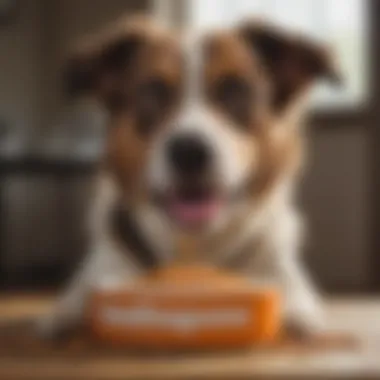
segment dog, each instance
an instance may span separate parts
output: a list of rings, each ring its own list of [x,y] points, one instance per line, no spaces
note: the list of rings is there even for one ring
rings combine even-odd
[[[304,119],[306,114],[308,94],[318,80],[325,79],[338,84],[339,75],[331,53],[325,46],[270,24],[256,20],[245,22],[229,30],[177,33],[159,26],[149,19],[135,18],[121,21],[78,46],[68,60],[66,71],[67,90],[74,96],[91,96],[107,111],[108,125],[105,155],[99,170],[89,220],[92,239],[90,251],[81,267],[53,309],[38,325],[44,336],[53,336],[78,323],[82,317],[86,298],[96,286],[134,279],[151,268],[170,263],[174,260],[177,235],[189,233],[202,248],[195,260],[233,270],[252,280],[270,281],[278,285],[284,297],[284,318],[286,325],[305,335],[317,333],[323,326],[323,315],[320,300],[299,259],[299,252],[302,246],[304,224],[298,211],[294,197],[305,159]]]

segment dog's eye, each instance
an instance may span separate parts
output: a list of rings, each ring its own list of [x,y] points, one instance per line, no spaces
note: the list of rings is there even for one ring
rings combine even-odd
[[[249,83],[243,78],[232,75],[221,77],[216,84],[212,93],[212,96],[214,100],[221,109],[226,112],[236,121],[242,124],[249,122],[249,118],[252,105],[252,89]]]
[[[146,134],[152,132],[165,115],[172,101],[174,94],[174,90],[171,85],[160,78],[151,78],[145,82],[138,88],[136,96],[136,105],[139,123],[139,132]]]

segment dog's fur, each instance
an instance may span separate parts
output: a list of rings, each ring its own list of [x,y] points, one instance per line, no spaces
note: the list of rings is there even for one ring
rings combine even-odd
[[[163,200],[176,182],[165,158],[168,141],[178,136],[194,134],[209,146],[214,157],[213,166],[207,173],[207,178],[196,179],[211,186],[224,195],[223,205],[216,217],[192,232],[205,253],[196,259],[231,268],[254,280],[261,279],[277,282],[284,295],[286,321],[303,333],[312,333],[321,326],[322,319],[316,295],[297,257],[300,249],[303,225],[294,203],[294,190],[304,161],[302,124],[306,95],[316,80],[325,77],[336,81],[337,75],[329,53],[317,44],[260,22],[249,22],[230,31],[221,31],[200,35],[196,33],[179,37],[154,25],[149,20],[126,20],[81,45],[69,60],[67,82],[72,93],[93,96],[108,110],[109,124],[106,154],[97,185],[91,216],[92,249],[78,273],[52,313],[45,318],[40,326],[45,333],[53,334],[78,321],[82,315],[85,298],[94,287],[106,281],[117,282],[133,278],[144,271],[133,252],[128,249],[109,226],[109,213],[116,201],[132,215],[145,238],[153,248],[159,263],[168,263],[173,259],[176,234],[185,227],[166,214]]]

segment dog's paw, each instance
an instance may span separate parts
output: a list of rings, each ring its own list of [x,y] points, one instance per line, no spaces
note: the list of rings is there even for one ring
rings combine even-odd
[[[35,332],[37,336],[41,339],[54,341],[63,339],[65,337],[69,334],[73,327],[72,321],[62,317],[54,313],[50,313],[42,316],[35,321]]]
[[[285,325],[285,331],[287,335],[292,339],[301,340],[306,340],[311,339],[320,335],[323,331],[324,326],[322,322],[316,319],[307,317],[308,318],[302,317],[297,318],[291,318],[286,320]]]
[[[322,334],[325,329],[325,321],[323,316],[321,312],[311,312],[303,310],[298,310],[287,316],[285,320],[285,331],[287,335],[291,338],[299,340],[306,340],[311,339],[318,336]]]
[[[55,338],[55,336],[59,335],[59,331],[61,330],[60,326],[60,322],[58,320],[57,316],[53,314],[47,314],[38,318],[35,322],[35,332],[38,337],[44,339],[50,339],[48,340]]]

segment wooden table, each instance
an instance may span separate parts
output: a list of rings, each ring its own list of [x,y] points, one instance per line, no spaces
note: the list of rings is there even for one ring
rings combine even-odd
[[[34,380],[77,379],[106,380],[133,379],[151,379],[155,380],[188,379],[200,380],[221,379],[237,380],[242,379],[324,379],[328,378],[347,379],[380,379],[380,299],[361,299],[357,300],[334,300],[326,302],[329,330],[355,338],[355,344],[338,346],[318,345],[298,345],[265,350],[235,353],[164,355],[152,357],[143,356],[115,357],[111,355],[94,357],[83,355],[50,358],[20,355],[0,355],[0,379]],[[50,300],[37,297],[2,297],[0,301],[0,322],[37,315],[49,308]]]

